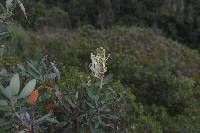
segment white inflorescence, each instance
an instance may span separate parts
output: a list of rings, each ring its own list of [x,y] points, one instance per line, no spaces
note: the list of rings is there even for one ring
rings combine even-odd
[[[95,56],[92,52],[91,54],[91,58],[92,62],[89,66],[89,67],[91,70],[94,76],[100,79],[102,79],[103,78],[106,71],[107,71],[106,62],[109,56],[107,58],[105,54],[105,49],[101,47],[99,48],[97,48],[96,53],[96,54]]]

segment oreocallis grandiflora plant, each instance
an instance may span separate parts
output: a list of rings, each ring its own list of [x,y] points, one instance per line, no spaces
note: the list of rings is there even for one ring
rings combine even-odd
[[[112,80],[112,75],[106,75],[107,69],[107,62],[109,55],[107,56],[104,48],[100,47],[101,48],[97,48],[96,53],[91,53],[91,63],[89,67],[92,72],[92,76],[83,78],[81,83],[80,81],[78,87],[70,88],[67,82],[63,82],[62,84],[56,84],[50,93],[52,93],[52,101],[48,109],[52,110],[57,120],[56,124],[50,126],[54,127],[54,131],[68,132],[72,132],[76,133],[83,132],[93,133],[98,132],[104,133],[105,132],[124,132],[125,130],[120,127],[123,123],[118,113],[123,110],[122,104],[126,102],[126,95],[123,89],[118,92],[116,92],[111,84]],[[118,110],[116,114],[115,110]]]
[[[78,82],[78,86],[69,85],[71,83],[61,76],[61,72],[54,61],[51,61],[46,55],[42,60],[38,62],[27,61],[24,65],[17,65],[16,71],[20,72],[21,81],[18,74],[14,74],[9,83],[1,85],[0,106],[0,112],[3,111],[3,116],[0,120],[0,127],[9,127],[9,129],[6,128],[4,132],[22,132],[35,133],[42,132],[40,133],[51,132],[70,132],[74,133],[85,132],[89,133],[98,132],[104,133],[105,132],[114,132],[118,133],[125,132],[127,123],[122,119],[123,115],[121,115],[126,109],[126,104],[129,99],[126,89],[122,88],[121,86],[116,89],[113,85],[112,80],[112,75],[107,75],[107,62],[109,55],[107,56],[104,48],[101,47],[97,49],[95,54],[91,53],[91,63],[88,68],[93,72],[90,76],[84,77]],[[0,73],[6,74],[6,70],[1,70]],[[5,80],[1,78],[1,82]],[[24,87],[20,87],[22,83]],[[9,76],[10,74],[5,75]]]
[[[20,80],[19,74],[17,73],[11,77],[11,79],[8,86],[7,84],[7,86],[0,84],[1,93],[0,91],[0,115],[5,114],[0,119],[0,128],[5,127],[2,129],[6,130],[3,132],[9,132],[26,133],[24,132],[33,133],[37,133],[39,130],[39,125],[44,122],[48,119],[50,119],[52,115],[52,113],[50,112],[40,117],[36,117],[35,115],[37,111],[35,111],[36,106],[35,105],[36,102],[39,96],[39,93],[36,84],[36,79],[33,79],[27,82],[22,84],[26,84],[24,85],[26,86],[22,87],[20,82],[23,81],[24,82],[24,80]],[[4,75],[1,73],[1,76],[0,76],[2,83],[6,84],[7,80],[5,79],[2,81],[2,78],[7,77],[9,74],[5,71]]]
[[[55,78],[60,76],[56,67],[53,62],[50,62],[50,66],[44,66],[43,59],[40,63],[40,69],[35,67],[34,66],[31,61],[26,61],[25,67],[19,64],[16,65],[13,69],[8,71],[4,68],[0,68],[0,124],[0,129],[4,132],[19,132],[38,133],[44,130],[40,127],[41,124],[46,123],[52,119],[53,113],[49,112],[42,114],[38,111],[42,111],[36,105],[37,101],[41,94],[42,98],[46,97],[38,92],[43,90],[43,88],[49,78]],[[12,70],[19,73],[14,74],[8,72]],[[47,102],[43,99],[41,103]],[[54,72],[49,72],[52,68]],[[56,74],[54,73],[56,70]]]

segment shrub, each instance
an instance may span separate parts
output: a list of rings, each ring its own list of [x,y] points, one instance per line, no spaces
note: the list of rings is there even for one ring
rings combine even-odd
[[[199,53],[169,39],[164,38],[157,32],[151,29],[146,29],[135,27],[114,27],[111,29],[98,30],[89,25],[87,25],[72,31],[60,28],[45,28],[38,31],[25,31],[23,28],[17,27],[10,37],[6,37],[2,39],[5,46],[1,48],[1,67],[4,68],[0,72],[5,74],[5,69],[11,74],[1,79],[4,88],[8,86],[8,80],[13,73],[20,73],[21,81],[23,86],[31,79],[37,79],[37,85],[30,97],[17,101],[15,108],[15,112],[23,116],[28,114],[31,121],[36,121],[35,130],[42,132],[48,129],[48,132],[64,132],[67,130],[73,132],[85,131],[114,132],[164,132],[169,133],[173,132],[177,133],[182,132],[198,132],[199,120],[198,118],[200,114],[199,110],[200,96],[199,86],[200,76],[199,65],[200,58]],[[95,50],[98,46],[103,46],[111,55],[108,61],[109,65],[107,69],[96,69],[101,73],[95,74],[98,79],[88,74],[88,67],[90,62],[88,53]],[[9,123],[4,123],[11,129],[1,129],[7,131],[26,129],[23,125],[20,125],[17,116],[9,114],[10,107],[7,112],[0,112],[4,121],[13,120],[13,126]],[[101,76],[108,68],[108,73],[113,74],[113,79],[109,76],[105,76],[103,82],[101,82]],[[25,59],[31,58],[37,61],[27,61],[24,63],[19,63]],[[44,54],[48,54],[48,58],[44,58],[39,62]],[[5,95],[1,95],[1,99],[5,99]],[[19,45],[22,49],[16,49]],[[54,64],[58,61],[58,67]],[[92,68],[93,72],[97,70]],[[18,63],[18,65],[12,65]],[[38,114],[33,116],[32,114]],[[30,124],[28,120],[27,124]]]
[[[124,111],[131,112],[139,112],[138,106],[134,101],[134,96],[121,86],[112,85],[111,76],[105,77],[106,67],[105,67],[107,58],[105,55],[105,50],[102,48],[97,49],[97,55],[91,54],[92,63],[90,68],[96,78],[79,78],[83,81],[78,83],[78,85],[74,86],[73,80],[71,86],[69,80],[60,82],[59,83],[60,76],[60,72],[56,65],[45,56],[40,63],[33,63],[27,60],[25,68],[18,64],[12,71],[19,71],[21,79],[17,73],[12,77],[8,86],[6,85],[7,81],[7,77],[9,77],[10,73],[5,73],[1,75],[2,79],[1,92],[0,108],[2,111],[2,126],[8,125],[7,127],[2,129],[8,132],[16,131],[39,132],[45,132],[46,129],[49,132],[64,132],[68,131],[73,132],[83,132],[81,131],[90,132],[121,132],[127,130],[133,119],[138,117],[139,113],[130,118],[126,119],[127,115]],[[20,89],[20,83],[26,86],[22,89]],[[128,101],[131,103],[125,106]],[[37,78],[37,84],[35,83]]]

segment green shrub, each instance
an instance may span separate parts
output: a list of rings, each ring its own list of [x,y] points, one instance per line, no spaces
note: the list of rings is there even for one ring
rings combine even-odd
[[[155,133],[163,133],[163,130],[162,132],[160,125],[159,127],[159,123],[158,123],[153,119],[150,117],[146,116],[142,116],[140,117],[136,120],[137,126],[135,127],[136,129],[135,128],[136,132],[144,133],[142,132]]]

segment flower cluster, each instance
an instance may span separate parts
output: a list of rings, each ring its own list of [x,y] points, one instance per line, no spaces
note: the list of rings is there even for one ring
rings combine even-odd
[[[109,54],[106,58],[105,49],[101,47],[99,48],[97,48],[96,53],[96,54],[95,56],[92,52],[91,54],[91,58],[92,62],[89,66],[89,67],[92,72],[94,76],[100,79],[102,79],[104,76],[105,72],[107,72],[106,62],[109,57]]]

